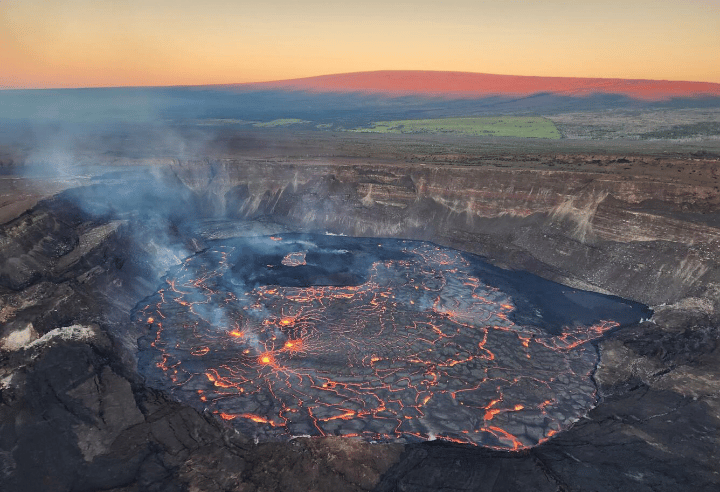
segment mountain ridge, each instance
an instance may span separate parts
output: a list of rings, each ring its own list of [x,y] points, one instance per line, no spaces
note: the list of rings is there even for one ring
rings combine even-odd
[[[640,79],[557,77],[503,75],[467,72],[407,70],[382,70],[378,71],[343,73],[274,81],[233,84],[224,84],[220,86],[237,90],[266,90],[279,89],[314,92],[356,92],[394,95],[410,95],[447,96],[463,98],[475,98],[495,95],[502,96],[527,96],[546,93],[577,97],[599,94],[611,94],[624,95],[635,99],[660,101],[680,97],[720,96],[720,84],[708,82],[678,81]]]

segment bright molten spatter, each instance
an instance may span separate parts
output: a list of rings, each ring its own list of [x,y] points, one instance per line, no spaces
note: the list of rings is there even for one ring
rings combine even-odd
[[[617,313],[625,321],[638,315],[637,308],[600,295],[575,291],[526,274],[521,278],[482,263],[478,258],[428,243],[319,236],[252,238],[223,243],[187,260],[143,306],[136,317],[150,332],[141,342],[141,370],[148,376],[150,384],[167,390],[177,398],[217,414],[261,439],[307,435],[363,436],[369,440],[443,439],[505,449],[533,446],[572,423],[595,403],[595,387],[590,376],[597,362],[597,351],[589,342],[619,324],[610,317]],[[558,316],[558,307],[568,310],[566,324]],[[530,293],[524,298],[521,290],[525,285]]]

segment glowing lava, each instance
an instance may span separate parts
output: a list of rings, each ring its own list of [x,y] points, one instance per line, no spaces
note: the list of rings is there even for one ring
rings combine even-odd
[[[290,266],[298,266],[306,264],[306,252],[293,252],[286,255],[281,262],[283,265]]]
[[[591,378],[598,356],[590,342],[622,322],[636,321],[642,314],[637,306],[597,294],[580,292],[526,275],[521,278],[483,263],[475,257],[427,243],[340,237],[286,235],[281,238],[249,238],[221,244],[185,261],[136,315],[137,322],[150,333],[141,340],[140,366],[150,383],[202,409],[208,409],[260,439],[288,438],[299,435],[331,435],[360,436],[370,440],[410,440],[436,438],[504,449],[517,449],[535,445],[567,427],[595,403],[595,387]],[[550,296],[545,304],[538,296]]]
[[[258,357],[258,362],[261,364],[266,365],[270,365],[274,364],[274,358],[272,354],[268,354],[266,353]]]

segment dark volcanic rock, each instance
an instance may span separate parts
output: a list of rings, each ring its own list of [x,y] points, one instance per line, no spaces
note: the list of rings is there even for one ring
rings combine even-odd
[[[54,331],[25,349],[4,357],[3,368],[12,365],[18,369],[8,375],[4,372],[0,411],[0,447],[2,454],[3,491],[87,491],[120,488],[127,490],[369,490],[398,455],[402,447],[388,445],[371,447],[363,443],[340,439],[317,441],[300,440],[290,445],[256,445],[216,421],[189,408],[167,400],[162,395],[141,387],[132,388],[130,382],[112,369],[111,344],[96,328],[75,326]]]
[[[480,491],[484,492],[513,490],[554,491],[558,490],[558,484],[552,477],[544,472],[544,466],[538,460],[528,453],[502,453],[479,449],[469,449],[448,444],[434,442],[421,445],[410,446],[401,457],[399,463],[389,470],[375,490],[379,492],[422,491]]]
[[[620,396],[610,398],[578,422],[575,427],[538,447],[523,453],[503,453],[458,447],[448,444],[436,443],[408,446],[399,463],[390,469],[376,489],[380,491],[452,490],[457,491],[551,490],[605,491],[628,490],[648,491],[717,490],[716,460],[720,447],[715,436],[708,436],[708,430],[718,428],[718,418],[706,402],[665,391],[656,391],[642,385]]]
[[[9,491],[46,490],[373,490],[717,490],[720,479],[716,465],[720,443],[720,359],[717,355],[720,278],[717,219],[719,194],[710,187],[647,178],[631,180],[604,173],[367,164],[362,166],[319,163],[240,162],[230,161],[173,164],[152,178],[148,172],[134,172],[139,196],[127,185],[112,207],[105,206],[122,180],[57,197],[0,227],[0,489]],[[215,418],[182,405],[145,386],[136,371],[137,338],[147,335],[128,320],[138,301],[155,292],[168,268],[205,247],[202,238],[184,218],[220,220],[212,226],[223,234],[251,234],[245,229],[221,226],[223,220],[242,218],[263,220],[263,234],[276,230],[328,231],[363,236],[386,236],[430,240],[485,256],[497,264],[522,268],[571,286],[607,292],[655,305],[653,321],[617,331],[599,343],[600,363],[594,376],[601,402],[569,430],[524,453],[514,454],[432,442],[414,446],[376,445],[345,439],[294,440],[290,443],[255,444]]]
[[[569,490],[590,490],[605,491],[630,489],[639,491],[716,490],[718,478],[716,460],[720,447],[715,436],[708,436],[708,430],[719,426],[717,417],[705,402],[666,391],[656,391],[643,386],[617,397],[609,398],[568,432],[538,447],[532,454],[538,457],[562,485]]]

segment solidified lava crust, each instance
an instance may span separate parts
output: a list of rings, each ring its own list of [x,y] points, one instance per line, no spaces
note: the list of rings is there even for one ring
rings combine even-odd
[[[596,403],[595,386],[591,378],[599,356],[590,342],[622,323],[639,320],[638,307],[606,296],[569,289],[529,275],[499,270],[468,254],[425,242],[311,235],[287,235],[283,237],[253,237],[217,243],[204,252],[186,259],[155,295],[140,304],[134,318],[149,331],[140,341],[140,369],[150,385],[170,392],[175,398],[219,415],[260,440],[325,435],[359,436],[371,441],[439,439],[512,450],[534,446],[568,426]],[[547,296],[544,300],[522,294],[523,286]],[[558,311],[571,314],[559,320]]]

